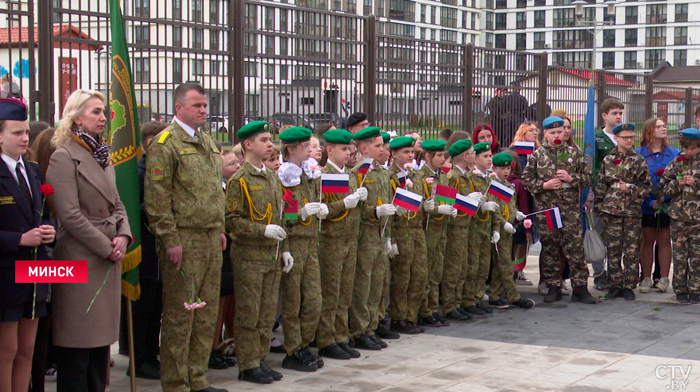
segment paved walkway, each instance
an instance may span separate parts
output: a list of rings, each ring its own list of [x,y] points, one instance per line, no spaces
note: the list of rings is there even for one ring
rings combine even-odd
[[[672,293],[637,294],[637,301],[614,300],[592,305],[572,304],[568,296],[554,304],[545,304],[534,286],[519,286],[522,294],[534,299],[538,305],[532,310],[513,309],[496,311],[493,315],[480,317],[466,322],[454,322],[451,327],[433,328],[418,336],[402,336],[401,340],[389,341],[389,348],[378,352],[364,351],[361,358],[348,361],[325,359],[326,367],[314,373],[302,373],[281,369],[282,354],[270,354],[267,363],[284,374],[284,380],[270,385],[262,386],[237,381],[238,369],[212,370],[207,373],[213,386],[234,391],[271,391],[408,392],[449,391],[482,392],[549,391],[582,392],[642,391],[657,392],[671,390],[700,391],[700,306],[678,305]],[[113,351],[116,364],[112,371],[110,392],[129,392],[129,380],[125,375],[128,359],[117,354],[115,345]],[[534,283],[538,280],[537,257],[529,256],[526,274]],[[138,391],[161,391],[159,382],[137,379]],[[47,391],[55,391],[55,382],[47,382]],[[593,296],[603,296],[602,292],[592,290]]]

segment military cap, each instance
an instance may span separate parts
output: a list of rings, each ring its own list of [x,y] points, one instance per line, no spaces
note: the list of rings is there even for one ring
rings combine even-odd
[[[21,101],[17,99],[7,98],[9,99],[0,99],[0,120],[25,121],[28,119],[27,106]]]
[[[421,144],[421,148],[426,151],[444,151],[446,146],[446,142],[444,141],[434,139],[430,139],[428,140],[424,140]]]
[[[280,140],[284,143],[291,143],[309,141],[313,131],[303,127],[293,127],[285,130],[279,136]]]
[[[383,140],[384,143],[389,143],[391,139],[391,135],[390,134],[386,132],[383,132],[381,133]]]
[[[270,132],[270,127],[268,122],[262,121],[254,121],[245,125],[237,131],[237,135],[240,140],[244,140],[254,135],[259,133]]]
[[[394,139],[390,141],[390,149],[394,150],[403,148],[408,147],[413,147],[415,143],[415,139],[412,137],[406,136],[402,136],[400,137],[394,138]]]
[[[471,140],[467,139],[462,139],[453,143],[450,147],[448,151],[449,155],[452,157],[458,156],[468,150],[472,147],[472,143]]]
[[[495,154],[492,158],[492,165],[495,166],[499,167],[510,166],[513,160],[513,158],[510,154],[502,152]]]
[[[700,131],[696,129],[692,128],[687,128],[680,131],[678,131],[678,134],[683,136],[683,137],[687,139],[696,140],[700,139]]]
[[[325,132],[322,137],[325,141],[329,143],[338,144],[350,144],[353,138],[353,135],[349,131],[340,129],[335,129]]]
[[[483,143],[478,143],[474,145],[474,150],[477,155],[484,152],[489,151],[491,151],[491,144],[489,143],[481,142]]]
[[[564,120],[560,117],[554,116],[550,116],[543,121],[542,125],[544,130],[551,129],[561,127],[563,127],[564,123]]]
[[[346,122],[346,127],[348,128],[357,124],[363,121],[367,120],[367,116],[365,113],[357,112],[349,116]]]
[[[356,140],[362,140],[376,137],[381,136],[381,128],[377,127],[368,127],[356,132],[353,137]]]
[[[635,129],[635,124],[631,123],[621,123],[623,124],[619,124],[613,128],[612,133],[613,131],[613,135],[617,135],[619,132],[624,131],[634,131]]]

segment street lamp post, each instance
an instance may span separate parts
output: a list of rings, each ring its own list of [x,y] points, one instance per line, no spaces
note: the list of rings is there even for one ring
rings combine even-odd
[[[577,25],[582,26],[591,26],[592,28],[587,28],[586,30],[592,33],[592,47],[591,70],[591,80],[594,81],[594,77],[597,49],[596,41],[598,26],[600,26],[601,30],[606,26],[611,26],[615,24],[615,20],[605,21],[597,21],[595,13],[594,14],[592,20],[584,19],[584,6],[589,5],[594,8],[599,8],[596,4],[591,4],[587,1],[583,0],[576,0],[571,4],[575,5],[575,13],[578,18],[577,21]],[[609,1],[604,1],[603,6],[607,7],[608,14],[614,14],[615,12],[616,0],[607,0]]]

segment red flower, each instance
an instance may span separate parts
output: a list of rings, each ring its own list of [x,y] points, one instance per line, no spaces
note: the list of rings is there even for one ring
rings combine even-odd
[[[663,176],[663,175],[665,171],[665,169],[663,168],[659,169],[656,172],[657,177],[659,177]]]
[[[562,140],[558,139],[555,139],[553,143],[556,145],[560,145],[562,144]]]
[[[613,162],[614,165],[619,165],[621,163],[621,159],[615,159]]]
[[[288,203],[292,198],[293,192],[288,190],[287,190],[284,192],[283,201]]]
[[[679,162],[684,162],[688,159],[684,156],[680,156],[675,159]]]
[[[47,184],[44,184],[40,186],[40,190],[42,194],[46,197],[49,197],[53,195],[54,193],[54,189],[51,185]]]

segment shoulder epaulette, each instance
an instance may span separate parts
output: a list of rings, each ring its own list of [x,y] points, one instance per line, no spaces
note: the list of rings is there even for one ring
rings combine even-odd
[[[167,139],[172,135],[171,132],[167,131],[162,131],[159,138],[158,139],[158,143],[160,144],[164,144]]]

